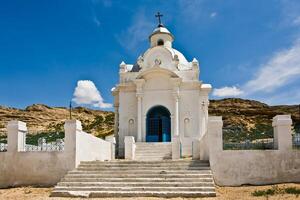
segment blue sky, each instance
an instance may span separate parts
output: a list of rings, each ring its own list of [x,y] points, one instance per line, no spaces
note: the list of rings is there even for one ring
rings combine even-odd
[[[253,0],[249,1],[227,0],[175,0],[171,1],[161,0],[128,1],[96,0],[72,0],[17,1],[0,1],[0,105],[22,108],[34,103],[41,103],[53,106],[68,106],[79,80],[89,80],[93,82],[82,82],[77,85],[90,88],[89,96],[99,102],[88,106],[107,109],[113,101],[110,90],[118,81],[118,73],[119,65],[123,60],[127,63],[134,63],[137,57],[148,48],[148,36],[157,24],[154,14],[158,11],[164,13],[163,22],[175,36],[174,47],[183,53],[190,62],[195,56],[200,62],[200,79],[207,83],[211,83],[214,89],[210,98],[239,97],[259,100],[271,104],[300,104],[300,0]]]

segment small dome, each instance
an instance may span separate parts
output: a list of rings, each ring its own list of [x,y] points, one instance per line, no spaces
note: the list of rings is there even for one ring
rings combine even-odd
[[[172,47],[172,42],[174,41],[174,37],[167,28],[161,25],[154,29],[154,30],[149,37],[150,42],[150,46],[152,47],[157,46],[161,46]]]
[[[174,40],[174,37],[166,27],[159,27],[155,28],[151,35],[148,37],[150,38],[155,34],[169,34]]]

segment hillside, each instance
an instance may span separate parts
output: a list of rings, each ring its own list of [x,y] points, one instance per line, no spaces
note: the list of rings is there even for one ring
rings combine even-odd
[[[272,137],[273,133],[272,122],[272,118],[277,115],[284,114],[291,114],[292,119],[298,133],[300,130],[300,124],[299,105],[286,105],[270,106],[264,103],[258,101],[241,99],[237,98],[227,98],[229,99],[215,100],[210,100],[209,115],[219,116],[223,116],[224,130],[224,140],[239,140],[248,139],[267,138]]]
[[[226,130],[225,139],[232,139],[238,132],[240,137],[245,137],[251,135],[259,137],[258,133],[264,132],[267,133],[261,137],[268,137],[272,135],[271,119],[278,114],[291,114],[294,122],[300,123],[299,109],[298,105],[293,105],[289,106],[285,105],[277,106],[268,106],[268,105],[257,101],[232,98],[217,100],[210,100],[209,115],[223,116],[224,124],[224,129]],[[0,135],[6,134],[6,123],[11,120],[16,119],[26,122],[29,130],[29,134],[35,134],[38,132],[59,132],[63,131],[63,125],[65,120],[69,118],[69,111],[67,108],[59,107],[51,107],[40,104],[35,104],[23,109],[9,108],[0,106]],[[81,121],[85,131],[99,137],[103,137],[113,133],[114,117],[114,112],[109,112],[89,109],[82,107],[77,107],[72,110],[72,117]]]
[[[23,110],[21,109],[2,107],[0,105],[0,135],[6,133],[6,125],[8,121],[13,120],[20,120],[26,122],[30,134],[34,134],[42,132],[59,132],[63,131],[64,120],[69,119],[69,111],[67,108],[59,107],[50,107],[45,105],[39,104],[35,104],[30,106]],[[114,117],[114,113],[110,112],[95,110],[90,109],[82,107],[77,107],[72,109],[72,118],[80,120],[85,131],[91,133],[96,136],[102,137],[113,133]]]

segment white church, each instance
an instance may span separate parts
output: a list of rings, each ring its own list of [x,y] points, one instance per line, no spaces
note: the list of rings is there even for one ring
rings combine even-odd
[[[134,136],[135,142],[152,143],[169,143],[179,138],[182,145],[182,151],[183,155],[191,155],[192,151],[192,142],[194,139],[199,140],[204,134],[207,129],[208,109],[208,95],[211,90],[211,84],[205,84],[199,80],[200,71],[199,62],[194,58],[190,63],[181,52],[173,48],[173,42],[175,38],[171,32],[161,23],[159,13],[159,24],[149,36],[149,48],[142,54],[138,58],[135,64],[127,64],[123,61],[120,65],[119,76],[119,84],[112,91],[115,98],[114,102],[116,123],[115,130],[115,136],[117,140],[117,151],[120,157],[124,155],[124,138],[127,136]]]
[[[216,197],[215,184],[221,186],[262,185],[279,183],[300,182],[300,149],[294,141],[292,134],[292,120],[290,115],[278,115],[273,117],[272,125],[274,134],[272,149],[223,149],[223,122],[221,116],[208,116],[208,95],[211,90],[211,85],[202,83],[199,79],[200,72],[198,60],[194,59],[189,63],[183,54],[173,48],[174,37],[160,21],[161,16],[158,12],[159,24],[149,36],[150,48],[139,57],[134,65],[120,63],[120,82],[112,91],[115,98],[115,137],[99,138],[85,132],[82,128],[81,122],[75,119],[67,120],[64,125],[65,139],[57,144],[47,143],[37,146],[26,144],[27,126],[25,122],[14,120],[7,123],[7,144],[0,144],[0,188],[29,185],[50,186],[56,185],[50,195],[54,197],[192,197]],[[115,159],[116,152],[119,158],[126,159]]]

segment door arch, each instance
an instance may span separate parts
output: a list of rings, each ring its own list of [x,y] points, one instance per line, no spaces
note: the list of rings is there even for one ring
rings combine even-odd
[[[150,109],[147,113],[146,118],[146,142],[170,142],[171,140],[171,115],[169,111],[166,107],[162,106],[158,105],[160,106],[155,106]]]

